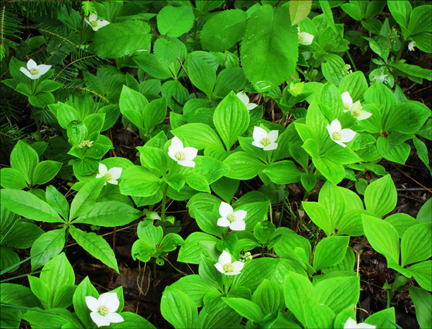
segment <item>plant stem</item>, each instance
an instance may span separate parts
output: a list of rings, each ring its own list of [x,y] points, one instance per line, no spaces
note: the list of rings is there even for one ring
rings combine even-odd
[[[162,223],[163,233],[165,236],[165,218],[166,198],[168,186],[169,185],[165,183],[165,187],[164,188],[162,201],[161,214],[161,219]]]

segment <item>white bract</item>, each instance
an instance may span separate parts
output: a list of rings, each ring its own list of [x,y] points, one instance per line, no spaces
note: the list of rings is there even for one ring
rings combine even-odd
[[[351,318],[349,318],[345,324],[344,327],[344,329],[375,329],[376,327],[376,326],[365,323],[361,323],[357,324],[355,320]]]
[[[309,45],[312,44],[314,37],[315,36],[306,32],[300,32],[300,27],[298,27],[298,43],[305,45]]]
[[[122,168],[116,167],[110,168],[112,169],[107,170],[107,168],[104,164],[100,163],[99,166],[99,172],[96,176],[96,178],[104,177],[105,176],[106,181],[104,184],[105,186],[107,182],[114,185],[118,185],[117,181],[120,177],[122,172]]]
[[[340,145],[344,147],[346,147],[345,143],[349,142],[354,138],[356,134],[357,133],[350,129],[341,129],[341,125],[338,119],[336,119],[332,121],[332,123],[327,125],[327,129],[329,133],[332,140]]]
[[[358,101],[353,104],[352,98],[351,97],[348,91],[346,91],[341,95],[344,107],[344,112],[346,112],[350,111],[353,117],[357,119],[358,120],[364,120],[370,117],[372,114],[369,112],[362,110],[362,107],[360,101]]]
[[[219,258],[218,263],[214,264],[218,271],[226,275],[238,275],[243,268],[244,267],[244,263],[239,261],[234,261],[236,262],[232,263],[232,259],[230,254],[228,252],[224,251],[223,251]]]
[[[105,26],[111,23],[107,21],[100,19],[98,21],[97,16],[97,14],[96,13],[89,15],[89,20],[85,19],[85,20],[91,27],[94,31],[96,31]]]
[[[87,307],[91,310],[90,316],[94,322],[99,326],[108,326],[112,323],[119,323],[124,321],[123,317],[119,314],[115,313],[120,306],[120,302],[118,297],[116,293],[106,293],[97,298],[90,296],[86,296],[85,299]]]
[[[228,227],[234,231],[240,231],[245,230],[246,225],[244,219],[248,213],[243,210],[239,210],[235,212],[231,206],[228,203],[222,202],[219,208],[219,211],[221,218],[218,218],[217,225],[223,227]]]
[[[51,65],[46,65],[40,64],[42,65],[37,65],[35,61],[31,59],[27,62],[27,69],[23,67],[20,68],[20,71],[26,75],[28,77],[33,80],[37,79],[48,71],[51,67]]]
[[[191,161],[197,156],[198,150],[192,147],[188,147],[184,148],[182,142],[179,138],[175,136],[172,140],[170,147],[168,149],[168,155],[180,165],[188,167],[195,167],[195,161]]]
[[[257,147],[262,148],[266,151],[273,150],[277,148],[278,144],[276,143],[275,143],[278,137],[278,131],[276,130],[272,130],[268,134],[266,130],[260,127],[254,127],[253,135],[252,135],[254,140],[251,144]]]
[[[258,106],[258,105],[249,102],[249,98],[245,93],[244,91],[236,94],[239,99],[245,104],[248,111],[252,110],[253,109]]]
[[[411,41],[408,45],[409,52],[410,51],[415,51],[415,48],[414,50],[416,43],[415,41]]]

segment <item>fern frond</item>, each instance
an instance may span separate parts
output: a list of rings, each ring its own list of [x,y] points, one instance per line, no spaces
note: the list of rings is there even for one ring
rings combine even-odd
[[[4,48],[4,44],[7,43],[10,45],[16,45],[16,43],[10,39],[21,39],[20,34],[22,33],[21,28],[21,21],[23,20],[18,19],[15,15],[6,10],[6,6],[3,6],[0,11],[0,20],[1,18],[0,25],[0,45],[3,50]],[[4,56],[4,51],[2,51],[0,55],[0,60],[2,60]]]
[[[75,9],[79,9],[81,1],[77,0],[20,0],[10,0],[9,2],[16,12],[20,12],[23,17],[31,17],[36,15],[49,17],[54,18],[63,6],[65,6],[69,9],[74,7]]]

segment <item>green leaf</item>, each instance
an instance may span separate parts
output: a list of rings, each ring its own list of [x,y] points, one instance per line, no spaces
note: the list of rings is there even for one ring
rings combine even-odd
[[[432,322],[432,295],[425,290],[417,287],[409,287],[409,294],[415,306],[416,310],[416,316],[418,323],[419,321],[420,328],[425,329],[429,327]]]
[[[315,202],[302,202],[302,205],[307,214],[313,222],[325,232],[328,237],[333,233],[333,226],[330,218],[326,209],[322,204]]]
[[[391,224],[397,231],[399,235],[401,238],[404,234],[409,228],[418,224],[421,222],[417,220],[407,214],[401,213],[397,213],[389,216],[385,218],[385,221]]]
[[[264,315],[259,306],[255,303],[249,300],[242,298],[232,298],[222,297],[222,300],[226,303],[238,313],[243,317],[256,322],[260,322],[264,319]]]
[[[401,241],[401,253],[402,259],[401,266],[403,267],[406,265],[422,261],[427,259],[432,256],[432,251],[429,247],[432,243],[432,223],[424,223],[422,224],[414,225],[407,229],[403,235]]]
[[[69,220],[68,219],[69,211],[69,204],[66,199],[54,186],[51,185],[46,188],[46,198],[47,202],[52,208],[53,209],[62,216],[65,221]]]
[[[369,316],[369,317],[363,322],[368,324],[373,325],[377,328],[384,328],[395,329],[394,323],[396,323],[395,310],[393,307],[392,308],[388,308],[375,313]]]
[[[344,259],[348,245],[349,241],[349,236],[334,236],[332,237],[328,237],[321,240],[316,247],[314,255],[313,264],[314,269],[317,271],[323,268],[333,266],[338,264]]]
[[[70,218],[71,220],[86,213],[91,210],[102,189],[106,183],[105,177],[100,177],[102,178],[95,179],[88,182],[84,185],[76,195],[74,199],[71,204],[70,213]]]
[[[306,300],[307,296],[313,295],[314,288],[312,284],[307,277],[291,271],[287,271],[284,282],[284,290],[285,302],[287,307],[295,316],[302,324],[305,324],[305,318],[308,316],[305,314],[304,305],[306,304]]]
[[[335,184],[339,183],[344,179],[346,174],[344,166],[340,164],[334,162],[328,158],[313,158],[313,161],[316,167],[320,172],[326,178],[331,182]]]
[[[108,58],[119,58],[132,55],[144,45],[148,44],[151,39],[150,31],[150,27],[148,23],[138,20],[130,20],[120,23],[110,24],[101,29],[96,33],[92,44],[92,48],[99,57]]]
[[[177,289],[168,286],[166,287],[161,300],[161,312],[163,317],[176,328],[196,328],[198,320],[198,312],[197,307],[194,301],[185,293]]]
[[[406,0],[401,1],[399,0],[392,0],[388,1],[388,7],[393,17],[399,25],[404,26],[402,27],[407,27],[408,23],[408,20],[412,11],[412,8],[410,2]]]
[[[39,158],[37,152],[33,148],[23,141],[19,140],[14,148],[11,153],[10,158],[11,167],[19,171],[25,178],[27,183],[31,184],[33,176],[33,172],[36,166],[39,162]]]
[[[405,164],[409,156],[411,149],[410,145],[407,144],[402,141],[398,140],[399,133],[395,132],[396,133],[392,137],[391,132],[387,138],[379,136],[377,142],[377,152],[383,157],[390,161],[393,161],[401,164]]]
[[[196,165],[194,171],[199,174],[203,176],[209,184],[212,184],[223,176],[228,172],[229,168],[220,161],[214,158],[207,156],[197,156],[194,160]]]
[[[424,104],[414,101],[409,101],[407,102],[399,103],[393,108],[386,121],[384,126],[384,130],[388,132],[393,131],[402,133],[407,134],[412,134],[418,131],[423,125],[426,121],[431,115],[431,110],[427,108]]]
[[[220,240],[215,237],[209,234],[201,232],[194,232],[186,238],[184,246],[181,247],[179,251],[178,260],[179,262],[195,264],[199,264],[201,259],[201,255],[202,251],[200,246],[206,246],[212,250],[216,250],[216,243]]]
[[[114,329],[156,329],[156,327],[151,323],[139,315],[131,312],[123,312],[121,313],[120,313],[124,320],[124,322],[116,323],[112,323],[111,326]]]
[[[432,260],[428,260],[423,262],[410,266],[408,270],[411,272],[414,277],[421,287],[429,291],[432,291]]]
[[[157,176],[144,167],[138,166],[128,167],[123,173],[122,176],[122,180],[120,184],[120,192],[123,194],[132,196],[147,197],[154,195],[158,190],[161,183],[161,179]]]
[[[13,168],[3,168],[0,172],[0,182],[1,186],[7,189],[16,189],[20,190],[24,188],[28,187],[24,174],[17,170]]]
[[[20,261],[20,257],[12,250],[4,246],[0,246],[0,270],[5,270],[10,267],[11,267],[9,271],[5,272],[7,273],[11,273],[16,271],[19,267],[19,265],[15,266],[14,265],[19,263]]]
[[[176,113],[181,113],[183,110],[183,105],[185,105],[189,98],[189,92],[179,81],[171,80],[166,82],[162,86],[161,90],[162,96],[166,98],[167,105],[170,109]]]
[[[255,291],[253,295],[252,301],[258,305],[259,305],[264,314],[269,314],[277,310],[282,311],[285,307],[285,302],[284,298],[283,289],[280,285],[274,282],[264,279]]]
[[[189,76],[191,81],[194,85],[205,93],[210,100],[211,98],[213,89],[215,85],[216,81],[216,73],[209,64],[199,57],[194,55],[192,52],[188,57],[187,65]]]
[[[93,256],[98,259],[103,263],[112,268],[119,274],[119,271],[117,263],[116,258],[113,251],[107,242],[100,236],[92,232],[91,233],[87,233],[78,229],[73,226],[69,226],[69,231],[71,235],[76,241],[82,247]]]
[[[336,316],[334,312],[327,306],[318,302],[312,297],[307,294],[304,306],[305,319],[305,323],[307,328],[331,328],[333,322]]]
[[[56,116],[59,123],[62,128],[67,129],[70,122],[77,120],[81,120],[80,119],[78,112],[72,107],[66,104],[59,102],[58,103],[58,107]]]
[[[343,78],[344,77],[345,63],[340,56],[333,54],[329,54],[324,56],[324,58],[325,62],[323,62],[322,67],[322,72],[325,78],[329,81],[338,86]]]
[[[167,170],[167,165],[166,156],[164,152],[160,149],[155,147],[145,146],[137,147],[140,155],[141,164],[149,169],[153,169],[157,171],[161,175],[165,174]]]
[[[122,202],[112,201],[102,202],[97,203],[92,207],[90,211],[79,217],[73,223],[82,223],[91,225],[95,225],[105,227],[111,227],[127,225],[128,224],[141,216],[142,212]]]
[[[208,126],[208,125],[200,123],[189,123],[172,130],[172,134],[178,137],[189,146],[196,148],[199,150],[209,147],[214,146],[219,147],[223,150],[222,144],[219,138],[213,129]]]
[[[305,18],[307,17],[310,12],[312,4],[312,0],[292,0],[290,3],[290,12],[291,24],[293,25],[297,24]]]
[[[272,164],[262,171],[269,176],[271,181],[276,184],[285,184],[296,183],[300,181],[302,173],[292,161],[288,160],[284,160]]]
[[[170,37],[179,37],[183,34],[187,32],[192,28],[194,20],[194,15],[191,7],[187,7],[185,6],[181,7],[165,6],[159,13],[157,17],[157,23],[159,31],[162,35],[166,35]]]
[[[213,292],[218,291],[214,286],[209,284],[205,281],[198,275],[194,274],[195,275],[189,275],[180,279],[170,286],[181,291],[187,294],[195,303],[197,307],[203,307],[203,297],[209,292]]]
[[[218,74],[214,91],[214,94],[216,97],[223,98],[229,94],[233,90],[238,90],[242,89],[246,82],[246,80],[243,69],[238,67],[230,67],[232,68],[227,68]]]
[[[397,202],[397,194],[396,189],[391,176],[387,175],[374,181],[367,187],[364,197],[365,204],[368,211],[372,213],[377,217],[381,217],[392,211],[395,207]]]
[[[48,160],[41,162],[36,165],[33,175],[33,185],[41,185],[45,184],[54,178],[57,174],[61,168],[62,164],[61,162],[60,162]]]
[[[423,79],[423,78],[432,81],[432,70],[422,68],[416,65],[404,64],[393,63],[392,66],[397,69],[404,73],[405,73],[411,76]]]
[[[429,170],[432,174],[432,170],[429,164],[429,160],[428,151],[426,146],[424,142],[416,137],[415,138],[414,136],[413,141],[415,148],[417,151],[418,156]]]
[[[347,75],[343,77],[341,81],[340,80],[339,90],[341,94],[346,91],[348,91],[354,103],[355,102],[363,99],[364,94],[368,88],[367,82],[363,72],[358,71]]]
[[[228,10],[220,12],[211,18],[204,26],[201,32],[201,40],[202,48],[206,50],[217,51],[224,51],[234,46],[243,37],[246,27],[247,14],[242,10],[237,9],[233,10]]]
[[[410,30],[412,34],[418,34],[424,32],[432,32],[432,5],[421,5],[423,6],[418,6],[411,12],[410,16],[410,20],[408,26],[408,30]]]
[[[144,127],[148,132],[157,125],[163,122],[165,118],[167,111],[167,103],[165,97],[161,98],[153,101],[145,107],[142,111],[143,123]]]
[[[65,228],[49,231],[41,235],[33,244],[31,248],[31,257],[32,255],[31,263],[32,271],[36,270],[44,265],[50,260],[59,254],[65,245]]]
[[[240,180],[236,180],[225,177],[221,177],[220,179],[213,183],[211,185],[212,190],[227,203],[231,203],[231,201],[238,189]]]
[[[58,215],[56,211],[49,206],[49,204],[43,201],[36,196],[30,193],[19,190],[12,190],[6,189],[2,190],[1,197],[1,202],[2,206],[14,212],[19,215],[33,220],[49,222],[53,223],[64,222]]]
[[[399,237],[397,232],[395,228],[388,223],[378,218],[371,216],[362,214],[363,221],[363,225],[365,234],[369,242],[374,249],[378,252],[384,255],[387,259],[388,263],[392,262],[398,264],[399,262]]]
[[[35,107],[37,107],[42,108],[55,103],[55,99],[52,93],[48,92],[41,92],[36,95],[30,96],[28,97],[29,103]]]
[[[356,276],[346,277],[341,276],[327,279],[320,281],[315,287],[314,296],[320,303],[324,303],[336,314],[347,308],[351,305],[355,305],[358,301],[360,296],[360,278]]]
[[[280,259],[268,258],[260,258],[258,259],[253,259],[246,262],[244,267],[240,275],[236,276],[234,280],[233,287],[239,287],[243,286],[249,289],[253,292],[261,283],[265,278],[271,278],[274,274]]]
[[[225,145],[226,149],[229,151],[238,138],[240,136],[247,130],[250,120],[248,111],[242,101],[232,92],[222,100],[216,108],[213,118],[214,124]]]
[[[28,222],[17,222],[12,229],[2,241],[2,244],[11,247],[23,249],[30,248],[35,240],[45,232],[36,225],[32,223]]]
[[[90,313],[85,301],[85,297],[90,296],[94,297],[98,300],[99,295],[97,291],[91,283],[89,277],[88,279],[88,275],[78,286],[74,293],[73,298],[73,306],[76,314],[83,324],[84,324],[85,328],[96,328],[95,324],[90,317]]]
[[[164,80],[165,79],[172,78],[172,73],[159,62],[155,55],[147,52],[144,52],[138,56],[133,58],[137,65],[151,76],[155,78]]]
[[[223,163],[229,166],[230,169],[226,177],[241,180],[246,180],[254,178],[265,166],[263,163],[254,157],[244,152],[236,152],[225,159]]]
[[[255,87],[256,91],[266,91],[276,87],[286,80],[294,73],[298,55],[298,35],[296,27],[292,27],[289,18],[289,8],[285,7],[277,7],[276,10],[271,6],[267,4],[256,10],[248,20],[245,34],[241,48],[241,60],[246,76]]]
[[[416,217],[419,222],[423,223],[432,222],[432,219],[430,215],[432,212],[432,199],[429,199],[421,208]]]

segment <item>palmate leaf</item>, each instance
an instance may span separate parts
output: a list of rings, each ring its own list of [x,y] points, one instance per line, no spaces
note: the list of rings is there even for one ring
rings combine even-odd
[[[150,31],[150,27],[147,23],[137,20],[129,21],[114,24],[110,24],[104,27],[97,32],[92,47],[94,51],[98,56],[106,58],[118,58],[130,55],[142,48],[142,45],[147,45],[151,36],[148,32]]]
[[[249,18],[246,29],[244,40],[241,47],[241,60],[246,76],[258,91],[265,91],[276,87],[287,79],[294,73],[298,55],[298,38],[297,29],[291,26],[289,8],[285,7],[278,7],[275,12],[271,5],[265,5],[259,9]]]

